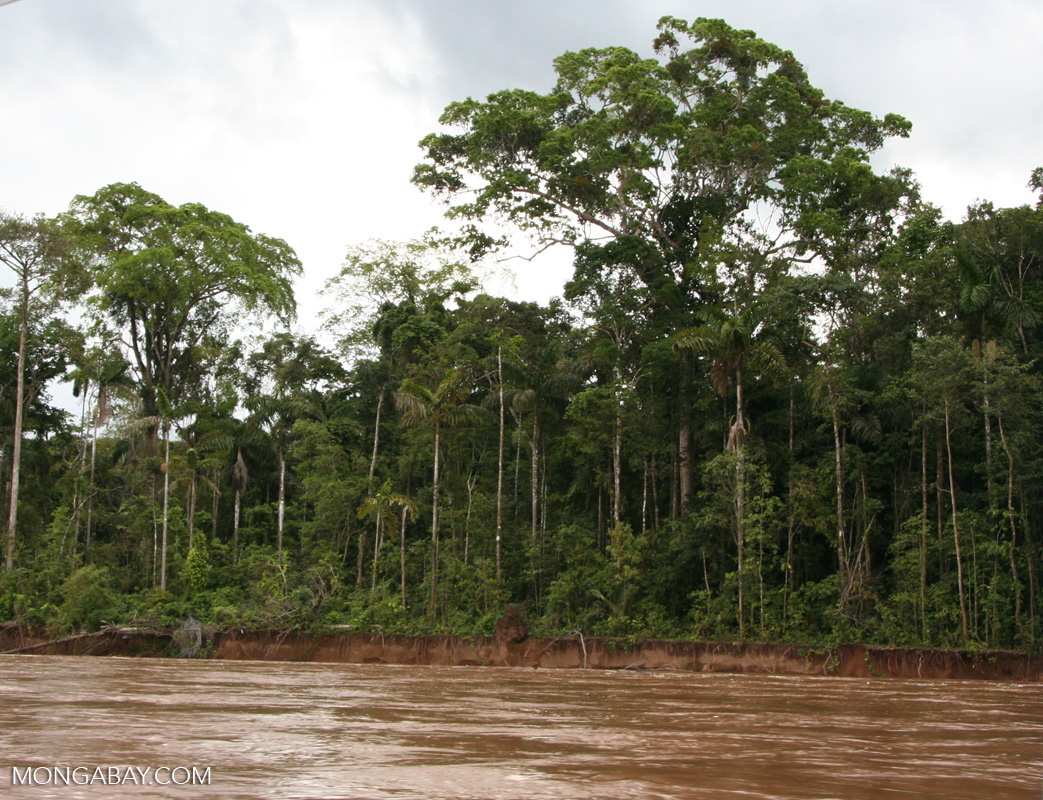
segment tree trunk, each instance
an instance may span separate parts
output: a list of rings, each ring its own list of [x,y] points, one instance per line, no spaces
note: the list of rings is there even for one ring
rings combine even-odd
[[[277,534],[277,551],[280,558],[282,557],[285,508],[285,455],[281,445],[278,450],[279,466],[279,486],[278,509]]]
[[[680,389],[679,393],[681,421],[678,431],[678,453],[679,463],[678,468],[679,494],[679,512],[682,514],[687,511],[692,491],[693,458],[691,444],[692,437],[690,424],[688,420],[688,388],[691,363],[690,356],[686,353],[681,357],[680,374]],[[672,513],[672,517],[677,517],[678,513]]]
[[[795,548],[795,514],[793,477],[794,463],[794,451],[795,411],[794,388],[791,382],[790,389],[788,449],[788,491],[787,496],[788,506],[787,550],[785,576],[785,592],[783,596],[783,619],[784,627],[788,617],[788,600],[793,591],[795,573],[793,564]]]
[[[531,542],[535,558],[537,542],[538,510],[538,485],[539,439],[538,417],[534,411],[532,435],[530,444],[532,457],[531,470]]]
[[[958,584],[960,605],[962,631],[964,639],[969,639],[969,631],[967,610],[965,598],[962,558],[957,516],[957,508],[953,468],[953,459],[951,445],[951,419],[949,398],[946,398],[944,407],[945,413],[945,426],[946,448],[948,461],[949,484],[951,499],[952,519],[957,565]]]
[[[372,453],[368,476],[372,480],[375,470],[378,453],[379,434],[381,417],[382,406],[385,397],[386,387],[382,385],[379,395],[376,411],[376,418],[374,428]]]
[[[377,573],[379,554],[382,542],[383,510],[378,507],[376,517],[377,519],[375,529],[373,559],[371,577],[371,596],[375,596]]]
[[[194,541],[194,518],[196,505],[197,485],[198,477],[195,469],[193,466],[189,488],[188,505],[187,509],[188,541],[189,550],[193,547]]]
[[[169,459],[170,442],[169,431],[169,422],[167,422],[164,429],[165,437],[164,470],[164,487],[162,521],[161,565],[160,570],[160,589],[166,591],[166,568],[168,541],[170,464]]]
[[[89,560],[92,536],[92,519],[94,484],[97,444],[98,428],[97,419],[93,419],[93,423],[91,449],[91,457],[89,474],[87,502],[87,514],[85,538],[85,557]]]
[[[621,398],[617,398],[615,413],[615,418],[613,448],[613,495],[612,518],[614,527],[620,525],[621,513],[621,471],[622,449],[622,413]]]
[[[239,538],[240,508],[240,504],[241,492],[238,486],[235,490],[234,505],[233,532],[233,540],[236,557],[238,556],[239,548],[238,544]]]
[[[407,608],[406,591],[406,556],[405,539],[408,511],[408,507],[403,506],[400,524],[400,562],[401,598],[403,610]]]
[[[432,563],[430,603],[432,612],[436,611],[437,605],[438,570],[439,558],[438,522],[439,506],[440,474],[440,427],[438,418],[436,416],[434,427],[434,455],[432,501]]]
[[[837,545],[841,598],[839,607],[843,608],[849,587],[848,572],[848,558],[845,537],[844,515],[843,464],[842,446],[838,407],[838,400],[831,381],[827,385],[833,431],[835,458],[835,485],[836,489]]]
[[[736,433],[734,439],[736,451],[736,538],[738,557],[738,601],[739,623],[739,640],[744,639],[745,618],[744,593],[745,531],[745,480],[744,445],[745,433],[742,372],[741,367],[736,369]]]
[[[28,278],[26,274],[23,279],[18,359],[17,366],[15,411],[10,489],[10,495],[6,560],[6,571],[11,572],[14,567],[20,474],[20,465],[24,408],[24,378],[27,344],[28,312],[29,295]]]
[[[926,425],[926,419],[923,417],[923,423],[921,445],[921,463],[922,475],[921,500],[922,504],[921,517],[920,562],[920,605],[922,626],[921,633],[922,640],[926,641],[927,637],[926,595],[927,577],[927,557],[929,518],[928,497],[928,456]]]
[[[651,456],[651,482],[653,505],[653,519],[654,525],[657,529],[660,525],[659,498],[657,478],[657,469],[655,452]]]
[[[1012,453],[1004,431],[1002,414],[998,419],[998,425],[1002,443],[1008,459],[1008,473],[1007,504],[1009,520],[1011,531],[1011,540],[1009,550],[1009,557],[1015,602],[1015,617],[1016,625],[1020,634],[1024,635],[1022,615],[1023,608],[1020,584],[1016,558],[1017,536],[1016,514],[1013,501],[1014,495],[1014,461]]]
[[[501,584],[502,580],[501,559],[501,550],[503,511],[503,491],[505,440],[505,406],[504,387],[502,369],[502,345],[497,350],[497,361],[499,392],[499,426],[496,519],[495,553],[497,586]]]

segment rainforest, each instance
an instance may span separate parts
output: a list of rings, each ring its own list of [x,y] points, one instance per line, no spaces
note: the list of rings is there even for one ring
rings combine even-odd
[[[412,182],[445,208],[446,226],[414,240],[357,242],[321,295],[317,333],[302,333],[293,285],[304,269],[290,244],[195,202],[174,206],[137,183],[115,183],[76,197],[56,218],[6,211],[0,215],[0,255],[6,288],[0,306],[0,476],[4,500],[0,618],[60,635],[116,624],[168,629],[191,616],[209,627],[488,635],[511,606],[537,633],[622,637],[1039,650],[1038,568],[1043,530],[1043,382],[1043,205],[1001,208],[983,199],[953,221],[925,200],[909,170],[878,168],[876,156],[888,140],[913,135],[909,120],[854,109],[816,89],[792,53],[718,20],[666,18],[646,54],[618,47],[564,53],[546,93],[516,89],[451,104],[421,147]],[[542,305],[486,293],[481,278],[519,248],[568,252],[572,270],[562,296]],[[1043,190],[1043,170],[1026,164],[1025,180]]]

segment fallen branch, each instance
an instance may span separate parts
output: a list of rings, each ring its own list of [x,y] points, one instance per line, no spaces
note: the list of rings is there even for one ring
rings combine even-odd
[[[86,638],[94,638],[110,634],[110,630],[105,629],[92,633],[80,633],[36,644],[21,647],[0,652],[0,655],[17,654],[79,640]]]

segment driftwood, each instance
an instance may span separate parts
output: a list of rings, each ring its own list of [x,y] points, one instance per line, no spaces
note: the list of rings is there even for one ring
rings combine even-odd
[[[95,632],[83,632],[34,644],[7,650],[0,651],[0,655],[19,654],[79,640],[110,636],[134,634],[158,635],[158,631],[131,627],[124,627],[116,625],[108,625]]]
[[[12,649],[0,652],[0,655],[17,654],[61,644],[86,638],[94,638],[109,634],[110,630],[104,629],[93,633],[81,633],[51,640],[44,642]]]

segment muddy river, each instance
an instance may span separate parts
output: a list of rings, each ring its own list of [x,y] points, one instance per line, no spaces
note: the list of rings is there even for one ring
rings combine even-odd
[[[1043,798],[1043,686],[966,681],[941,682],[498,668],[312,664],[41,656],[0,656],[0,797],[33,798],[372,798],[717,798],[884,799],[893,797],[1000,800]]]

